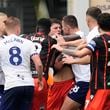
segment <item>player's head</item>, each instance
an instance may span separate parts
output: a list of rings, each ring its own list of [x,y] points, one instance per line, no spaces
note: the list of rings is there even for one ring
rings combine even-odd
[[[91,7],[87,9],[86,14],[86,21],[88,26],[90,30],[94,28],[97,24],[97,20],[98,16],[102,13],[100,9],[101,8],[95,7]]]
[[[50,31],[51,22],[50,19],[46,18],[43,18],[39,19],[38,23],[37,21],[36,32],[41,32],[45,34],[46,35],[48,35]]]
[[[7,18],[7,14],[6,14],[2,12],[0,12],[0,36],[4,34],[5,34],[5,29],[4,20],[5,22]]]
[[[103,31],[109,32],[108,31],[110,32],[110,13],[103,13],[99,15],[97,19],[98,25],[99,25],[99,29],[101,29]]]
[[[6,21],[4,21],[6,29],[7,34],[9,35],[10,34],[14,34],[19,35],[21,31],[21,27],[20,29],[21,25],[19,18],[11,16],[9,17],[8,17]]]
[[[62,20],[62,27],[64,34],[68,34],[67,35],[71,33],[69,31],[72,29],[78,28],[78,23],[76,17],[72,15],[66,15],[68,16],[64,16]]]
[[[61,34],[62,30],[62,28],[61,21],[56,18],[52,18],[51,21],[51,25],[49,35],[51,36],[55,34]]]

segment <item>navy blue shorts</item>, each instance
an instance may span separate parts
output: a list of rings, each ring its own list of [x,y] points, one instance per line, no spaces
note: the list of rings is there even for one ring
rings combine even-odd
[[[85,102],[87,91],[88,93],[89,86],[89,82],[80,82],[82,81],[78,82],[74,85],[75,86],[71,88],[68,94],[68,97],[75,101],[83,106]]]
[[[0,106],[1,106],[1,101],[3,94],[4,89],[4,85],[0,85]],[[1,108],[1,107],[0,107],[0,108]]]
[[[33,100],[34,87],[32,86],[22,86],[18,87],[15,87],[4,91],[2,100],[1,101],[1,106],[0,110],[31,110],[32,98]]]

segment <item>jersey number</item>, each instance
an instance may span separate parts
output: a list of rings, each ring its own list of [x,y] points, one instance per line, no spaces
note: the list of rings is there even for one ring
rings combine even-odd
[[[20,48],[19,48],[15,46],[11,48],[10,48],[9,52],[10,56],[9,60],[11,64],[16,66],[21,64],[22,62],[22,57],[20,55],[21,51]]]

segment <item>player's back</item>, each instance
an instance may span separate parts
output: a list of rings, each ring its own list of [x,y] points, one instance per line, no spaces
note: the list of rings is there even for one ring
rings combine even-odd
[[[34,44],[30,41],[26,39],[20,38],[17,36],[13,34],[13,35],[8,36],[4,39],[1,41],[0,42],[0,55],[1,65],[3,70],[5,74],[6,85],[5,89],[10,88],[16,86],[29,85],[33,85],[33,82],[30,69],[30,59],[31,55],[35,54],[36,51],[34,47]]]

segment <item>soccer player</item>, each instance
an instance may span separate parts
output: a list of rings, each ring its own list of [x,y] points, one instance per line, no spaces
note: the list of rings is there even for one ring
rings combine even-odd
[[[48,92],[47,81],[46,81],[48,78],[48,68],[47,64],[49,57],[51,47],[53,43],[56,43],[56,40],[53,39],[48,35],[50,31],[51,22],[50,19],[46,18],[42,18],[38,20],[35,33],[28,35],[23,35],[22,37],[26,38],[32,41],[33,41],[33,42],[35,45],[39,55],[43,64],[43,74],[44,72],[43,76],[42,80],[43,80],[44,87],[40,92],[38,89],[38,75],[34,65],[32,61],[31,62],[31,68],[32,74],[34,81],[35,86],[34,87],[34,95],[32,105],[32,110],[47,109],[47,98]]]
[[[86,56],[82,58],[73,57],[74,61],[77,61],[73,63],[69,63],[72,65],[72,69],[74,73],[75,79],[75,85],[71,87],[70,91],[68,93],[67,97],[66,97],[61,109],[62,110],[71,109],[75,109],[75,110],[83,107],[84,105],[85,100],[87,92],[89,87],[90,75],[90,70],[89,65],[83,65],[89,61],[86,62],[86,59],[88,59],[88,56]],[[74,24],[73,26],[74,28],[74,33],[78,35],[80,35],[81,39],[81,40],[86,38],[84,38],[84,33],[79,29],[76,17],[71,15],[69,16],[70,15],[66,16],[63,19],[63,24],[65,27],[64,29],[68,31],[69,31],[68,28],[68,24],[66,24],[70,21],[72,22],[73,20]],[[69,41],[71,42],[80,41],[80,42],[75,44],[74,46],[76,47],[83,41],[77,40],[73,40],[75,41]],[[71,47],[71,43],[69,46],[69,42],[67,46],[68,46],[68,49],[70,45]],[[72,57],[70,56],[68,56],[70,58]],[[72,59],[68,59],[69,62],[69,60],[72,61],[70,60]],[[66,56],[67,58],[67,54]],[[72,27],[72,24],[71,25]],[[71,30],[70,31],[71,33]]]
[[[83,106],[84,106],[85,98],[86,98],[86,94],[88,90],[89,86],[90,74],[90,69],[88,65],[84,65],[84,62],[82,66],[80,63],[82,62],[77,62],[73,64],[72,63],[72,67],[71,65],[75,78],[75,87],[74,84],[72,85],[68,94],[64,101],[62,108],[60,105],[60,109],[66,109],[64,110],[71,109],[78,109]],[[72,35],[77,34],[81,36],[82,38],[84,35],[84,33],[79,29],[78,24],[76,17],[72,15],[67,15],[69,16],[65,16],[62,21],[63,31],[64,31],[66,35]],[[68,80],[69,79],[73,78],[73,75],[70,74],[70,72],[66,74],[66,71],[65,74],[61,73],[59,74],[55,74],[55,76],[53,76],[57,79],[61,79],[59,78],[63,79],[63,82],[64,80],[66,84]],[[78,59],[79,61],[82,59],[75,58],[76,60]],[[69,49],[69,46],[68,47]]]
[[[99,15],[97,19],[98,25],[99,26],[98,28],[100,31],[100,36],[97,37],[92,39],[86,46],[86,47],[80,50],[66,50],[62,48],[57,45],[54,47],[56,48],[60,51],[64,51],[62,52],[70,54],[73,56],[83,57],[83,56],[87,55],[91,55],[91,74],[90,89],[90,93],[87,98],[85,108],[85,110],[98,110],[100,107],[100,110],[109,110],[110,106],[110,73],[109,68],[110,70],[110,57],[109,59],[110,53],[110,34],[110,14],[108,13],[103,13]]]
[[[0,40],[1,40],[5,37],[3,36],[5,33],[5,27],[4,22],[7,18],[7,15],[5,13],[1,12],[0,13]],[[5,80],[3,72],[0,66],[0,106],[1,104],[1,100],[4,88],[4,84]]]
[[[98,28],[97,19],[99,14],[100,15],[102,13],[100,8],[96,7],[89,7],[86,12],[86,19],[87,25],[89,29],[89,32],[87,36],[86,37],[86,41],[88,42],[92,40],[90,39],[94,39],[93,38],[100,35]]]
[[[50,36],[52,37],[53,35],[57,34],[61,35],[62,33],[62,28],[61,21],[56,18],[49,19],[51,20],[51,25],[49,35]]]
[[[42,18],[38,20],[36,28],[36,33],[32,36],[30,37],[33,39],[31,39],[35,44],[37,48],[37,50],[41,50],[39,52],[39,54],[43,63],[44,69],[44,73],[45,71],[47,62],[48,60],[48,56],[50,43],[52,43],[49,38],[51,37],[48,36],[49,30],[50,32],[51,21],[47,18]],[[32,110],[47,110],[47,101],[48,91],[47,80],[46,82],[47,78],[47,74],[45,72],[44,74],[42,79],[43,79],[44,88],[40,91],[38,89],[38,75],[36,73],[38,72],[36,72],[34,64],[31,64],[31,70],[33,74],[34,82],[35,86],[34,91],[34,95],[32,105]],[[37,42],[37,46],[36,44]],[[39,46],[38,44],[39,42]]]
[[[42,90],[43,88],[42,77],[43,67],[40,59],[37,52],[36,51],[35,45],[30,41],[26,39],[18,37],[21,31],[20,21],[18,18],[14,17],[10,17],[4,22],[5,24],[5,29],[8,36],[4,37],[6,38],[0,41],[0,58],[1,66],[5,76],[5,86],[3,96],[1,103],[1,110],[31,110],[31,107],[34,90],[34,82],[32,76],[32,74],[30,68],[30,58],[32,59],[35,64],[36,71],[38,72],[38,78],[39,90]]]
[[[61,58],[62,60],[62,54],[61,54],[56,50],[54,49],[50,51],[49,62],[48,60],[49,68],[50,66],[53,70],[54,71],[52,75],[51,71],[49,71],[49,76],[52,76],[48,79],[49,91],[48,89],[48,94],[47,109],[50,110],[60,110],[61,107],[64,101],[66,95],[71,87],[74,83],[74,76],[72,72],[71,65],[65,65],[63,64]],[[60,21],[56,19],[53,19],[51,20],[52,22],[49,35],[51,35],[51,37],[56,36],[56,34],[59,35],[63,34],[60,32],[62,31],[61,26],[62,28]]]

